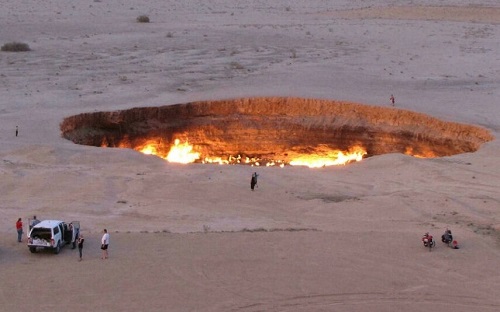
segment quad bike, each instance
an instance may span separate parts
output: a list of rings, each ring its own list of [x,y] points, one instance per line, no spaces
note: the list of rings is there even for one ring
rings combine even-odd
[[[424,247],[429,248],[429,251],[431,251],[434,246],[435,248],[435,241],[433,239],[432,235],[429,235],[427,232],[422,238],[422,240]]]

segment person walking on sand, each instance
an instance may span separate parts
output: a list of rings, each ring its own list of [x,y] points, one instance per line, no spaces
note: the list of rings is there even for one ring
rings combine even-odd
[[[83,247],[84,239],[83,235],[80,234],[77,241],[79,253],[79,261],[82,261],[82,257]]]
[[[18,236],[18,242],[22,242],[23,227],[22,218],[19,218],[16,223],[16,228]]]
[[[256,185],[257,185],[257,181],[258,175],[255,171],[252,175],[251,180],[251,189],[253,192]]]
[[[393,95],[394,94],[391,94],[390,99],[391,105],[394,106],[395,106],[395,99]]]
[[[108,232],[107,229],[104,229],[103,232],[104,233],[101,240],[102,258],[103,259],[107,259],[108,257],[108,250],[110,237]]]

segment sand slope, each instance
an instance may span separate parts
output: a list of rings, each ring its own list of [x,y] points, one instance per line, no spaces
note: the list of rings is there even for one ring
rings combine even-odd
[[[41,311],[244,311],[499,311],[499,243],[499,145],[496,139],[483,145],[478,152],[433,159],[419,159],[397,154],[380,155],[349,166],[316,170],[304,168],[256,168],[241,166],[176,165],[129,150],[107,149],[76,145],[62,138],[59,126],[64,117],[80,113],[233,98],[275,96],[327,99],[388,106],[391,93],[396,96],[396,106],[450,121],[482,126],[498,138],[500,129],[498,105],[500,78],[498,3],[492,0],[456,1],[418,1],[384,1],[327,1],[149,1],[143,4],[132,1],[1,1],[0,44],[17,40],[30,44],[31,53],[0,53],[0,215],[0,310],[30,310],[36,304]],[[33,216],[81,221],[83,233],[87,236],[84,261],[77,262],[77,250],[65,249],[58,255],[47,253],[31,254],[25,244],[17,244],[14,224],[18,217],[25,219]],[[420,236],[428,231],[438,238],[447,226],[451,228],[462,248],[454,251],[439,243],[432,253],[421,247]],[[111,231],[110,260],[100,260],[99,240],[103,227]],[[260,175],[258,190],[250,192],[250,174],[257,169]],[[152,23],[138,24],[135,19],[145,13]],[[59,298],[51,299],[54,290],[61,292]]]

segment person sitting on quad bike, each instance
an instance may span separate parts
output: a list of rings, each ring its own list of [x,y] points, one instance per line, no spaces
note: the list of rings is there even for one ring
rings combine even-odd
[[[422,241],[425,247],[433,247],[434,245],[433,238],[434,237],[427,232],[423,235],[422,240]]]
[[[450,246],[450,245],[453,241],[453,237],[451,231],[452,230],[446,229],[444,233],[441,238],[442,238],[442,242]]]

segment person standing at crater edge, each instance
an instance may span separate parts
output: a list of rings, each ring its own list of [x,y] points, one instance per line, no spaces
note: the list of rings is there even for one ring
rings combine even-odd
[[[252,175],[251,180],[251,189],[253,192],[256,185],[257,187],[257,181],[258,175],[255,171]]]

